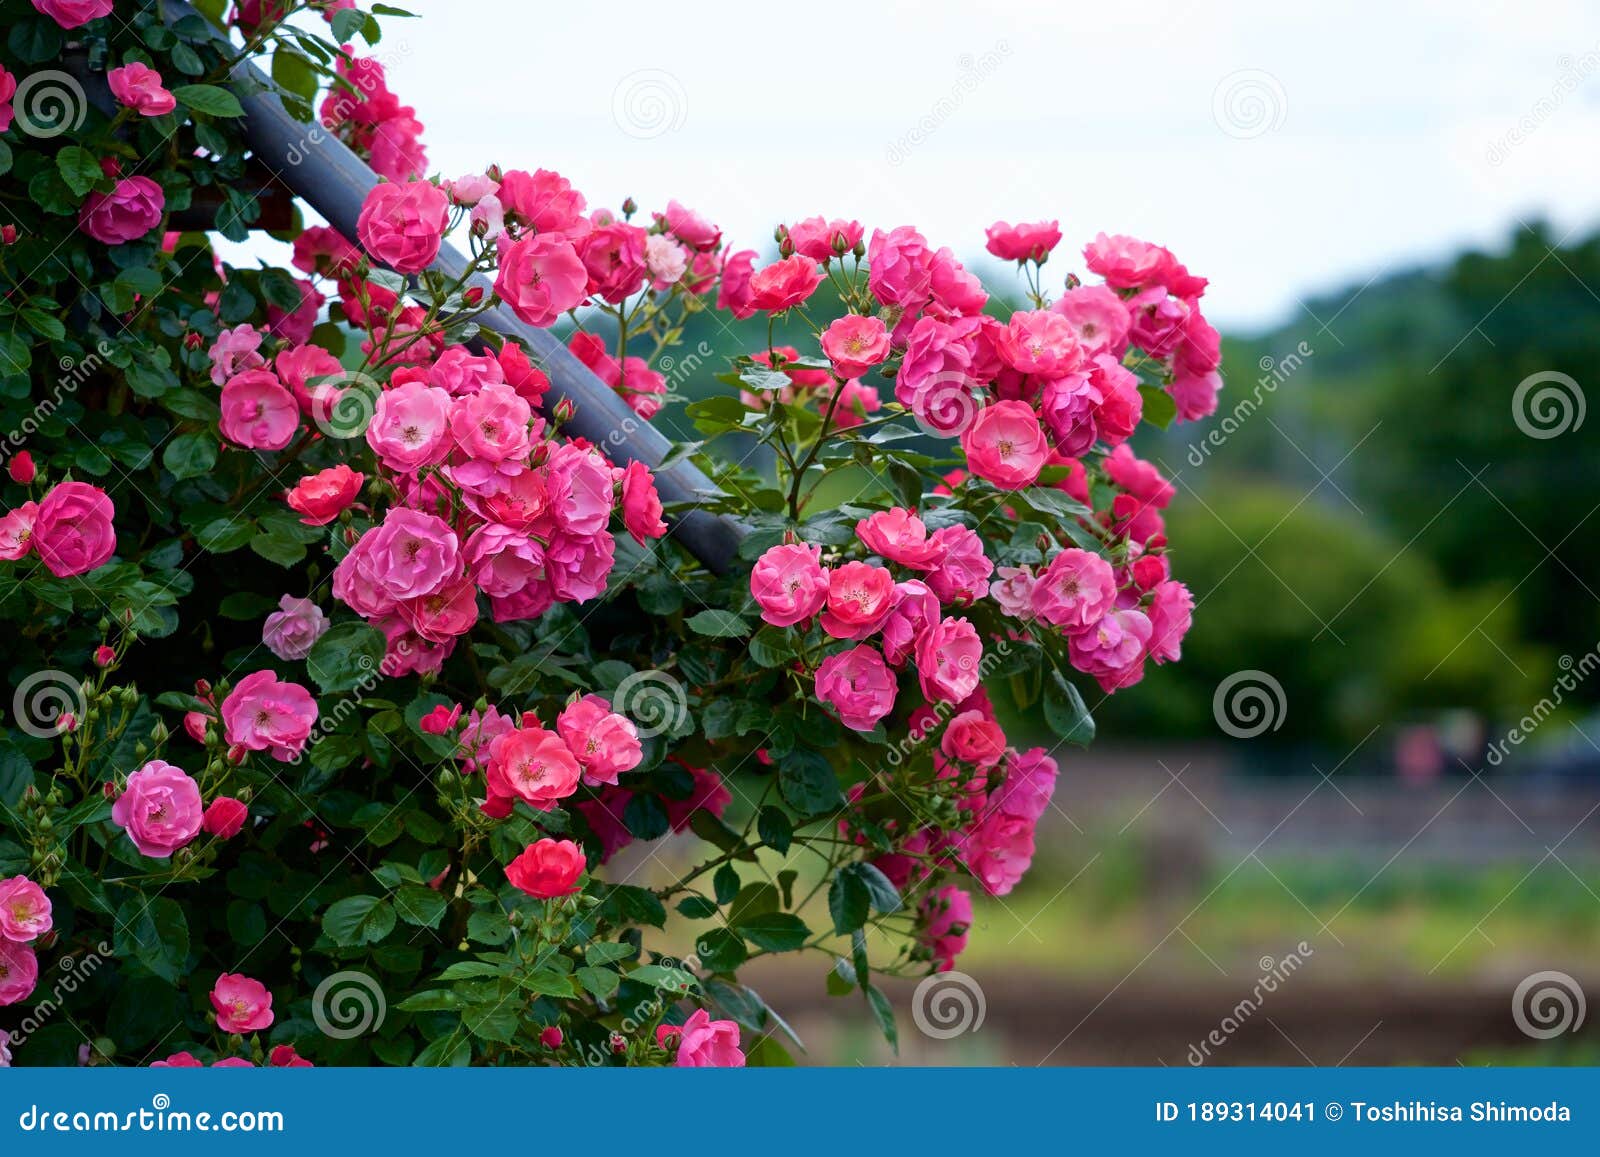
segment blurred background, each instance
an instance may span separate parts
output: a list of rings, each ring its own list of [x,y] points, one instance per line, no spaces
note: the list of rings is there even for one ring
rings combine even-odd
[[[918,228],[984,272],[992,291],[1017,293],[1011,270],[985,264],[982,229],[994,219],[1060,218],[1068,239],[1045,269],[1056,291],[1095,231],[1131,233],[1166,245],[1212,284],[1204,308],[1225,335],[1225,389],[1217,416],[1134,442],[1178,487],[1167,516],[1176,570],[1198,601],[1182,664],[1151,669],[1141,687],[1093,707],[1102,738],[1087,752],[1064,748],[1062,781],[1031,877],[1010,897],[982,902],[964,969],[984,1018],[956,1035],[912,1024],[910,984],[900,988],[902,1063],[1196,1064],[1600,1063],[1600,1038],[1583,996],[1600,990],[1600,418],[1584,419],[1600,353],[1600,18],[1584,3],[1347,5],[1317,15],[1274,4],[858,4],[642,6],[559,9],[417,0],[420,25],[396,24],[377,54],[426,126],[431,168],[464,173],[489,163],[558,169],[598,205],[633,196],[647,212],[674,197],[720,223],[732,241],[771,253],[773,225],[815,213]],[[751,977],[807,1041],[806,1064],[892,1061],[864,1012],[827,996],[816,963]],[[691,398],[719,389],[708,375],[756,338],[721,329],[688,334],[674,389]],[[678,437],[693,436],[678,407],[660,419]],[[1041,725],[1008,720],[1019,745]]]

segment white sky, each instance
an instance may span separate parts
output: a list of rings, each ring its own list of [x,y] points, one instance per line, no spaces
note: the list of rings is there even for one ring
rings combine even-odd
[[[1059,217],[1071,250],[1047,268],[1058,281],[1094,231],[1129,232],[1166,244],[1212,283],[1207,313],[1224,326],[1263,326],[1289,317],[1299,299],[1473,243],[1499,245],[1517,219],[1544,213],[1564,232],[1600,217],[1600,6],[1577,1],[1343,3],[1314,13],[1285,2],[984,2],[945,0],[556,4],[484,0],[399,0],[423,19],[391,20],[379,51],[396,91],[419,111],[432,168],[451,175],[487,164],[560,170],[598,206],[633,195],[646,211],[676,197],[719,223],[734,241],[763,249],[776,221],[821,213],[883,226],[910,223],[968,260],[978,257],[990,221]],[[1228,90],[1263,97],[1260,120],[1226,112]],[[656,107],[627,113],[630,95]]]

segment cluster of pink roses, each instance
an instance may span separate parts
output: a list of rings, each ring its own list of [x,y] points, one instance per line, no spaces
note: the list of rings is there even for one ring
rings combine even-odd
[[[59,579],[85,574],[107,563],[117,547],[113,504],[106,492],[93,484],[69,480],[53,486],[38,503],[30,501],[0,517],[0,560],[17,561],[35,552],[48,570]]]
[[[241,1036],[266,1031],[275,1021],[272,993],[263,983],[243,974],[223,973],[216,980],[209,995],[218,1030],[224,1034]],[[311,1062],[299,1056],[292,1044],[276,1045],[268,1052],[268,1064],[273,1067],[312,1067]],[[152,1068],[192,1068],[205,1067],[203,1062],[186,1050],[151,1063]],[[213,1061],[210,1067],[254,1067],[254,1063],[246,1058],[234,1056]]]
[[[388,88],[384,69],[376,59],[357,57],[347,45],[335,68],[342,83],[331,86],[320,110],[320,121],[366,159],[374,171],[392,181],[405,181],[426,171],[426,151],[421,140],[423,126],[416,118],[416,109],[401,104],[398,97]]]

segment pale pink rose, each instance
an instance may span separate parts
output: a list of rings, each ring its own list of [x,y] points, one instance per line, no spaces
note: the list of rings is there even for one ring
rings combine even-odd
[[[495,292],[520,320],[540,328],[550,327],[565,313],[581,304],[588,295],[588,273],[583,261],[571,242],[558,234],[545,233],[501,245]]]
[[[949,759],[986,768],[996,766],[1005,754],[1007,743],[1005,734],[996,722],[981,711],[975,709],[960,712],[951,719],[941,740],[941,753]]]
[[[721,230],[694,211],[673,200],[669,200],[666,210],[662,217],[669,231],[690,248],[702,251],[714,251],[721,243]]]
[[[1007,760],[1005,782],[990,796],[988,808],[1036,823],[1049,806],[1059,774],[1058,764],[1043,747],[1036,747],[1024,752],[1015,754]]]
[[[1043,262],[1063,237],[1057,220],[1011,225],[1001,219],[986,229],[986,247],[989,253],[1003,260],[1021,262],[1026,261]]]
[[[221,392],[219,429],[223,437],[234,444],[248,449],[281,450],[291,442],[299,427],[300,409],[293,396],[269,370],[256,369],[242,372],[228,379]]]
[[[1069,636],[1069,657],[1075,669],[1093,676],[1107,694],[1134,684],[1142,679],[1144,658],[1152,635],[1151,621],[1142,611],[1129,609],[1112,610],[1090,627]]]
[[[642,750],[636,727],[626,716],[612,711],[610,702],[598,695],[590,694],[573,701],[557,717],[557,731],[583,768],[583,783],[592,786],[618,783],[618,774],[633,770],[642,760]]]
[[[646,240],[645,261],[649,271],[651,286],[657,290],[665,290],[678,283],[688,270],[688,254],[679,242],[664,234],[650,234]]]
[[[115,246],[141,238],[160,222],[165,202],[164,192],[154,180],[140,175],[120,179],[110,193],[91,192],[79,211],[79,227],[94,239],[108,245]]]
[[[451,476],[459,485],[476,489],[498,478],[522,473],[532,445],[530,431],[532,412],[528,402],[506,384],[488,384],[475,393],[455,398],[450,411],[450,428],[458,454],[467,459],[451,468]]]
[[[882,627],[882,646],[886,660],[894,667],[901,667],[912,653],[917,642],[925,632],[939,621],[941,610],[939,599],[925,583],[919,580],[908,580],[895,584],[893,609]]]
[[[981,672],[982,645],[974,626],[964,618],[942,619],[924,633],[915,648],[915,660],[924,697],[930,702],[961,702],[978,687]]]
[[[929,539],[942,551],[939,564],[925,576],[929,586],[942,602],[960,604],[975,601],[986,593],[989,579],[993,571],[993,562],[984,554],[982,538],[967,527],[956,525],[937,530]]]
[[[955,960],[965,948],[973,918],[971,898],[967,892],[953,884],[943,886],[924,900],[918,910],[919,925],[918,940],[928,951],[938,971],[948,971],[953,968]]]
[[[1191,626],[1194,600],[1187,587],[1179,581],[1163,581],[1155,587],[1147,612],[1152,629],[1148,655],[1158,664],[1181,659],[1181,643]]]
[[[43,889],[25,876],[19,875],[6,879],[0,879],[0,939],[22,943],[26,943],[50,932],[52,927],[52,904]]]
[[[267,751],[276,761],[291,762],[303,751],[318,716],[317,702],[305,688],[293,682],[281,681],[269,669],[252,673],[238,682],[222,704],[221,711],[226,741],[230,746],[239,745],[251,751]]]
[[[268,615],[263,626],[263,642],[278,658],[291,661],[305,658],[319,638],[329,629],[330,621],[314,601],[285,594],[280,599],[279,610]]]
[[[815,689],[818,699],[833,706],[846,727],[858,731],[871,731],[893,708],[897,693],[896,677],[879,652],[871,646],[861,645],[847,651],[830,656],[822,661],[815,674]]]
[[[1172,256],[1163,248],[1123,235],[1108,235],[1100,232],[1085,248],[1084,256],[1087,267],[1105,280],[1106,284],[1115,289],[1138,288],[1149,281]]]
[[[1079,345],[1087,356],[1104,353],[1120,359],[1127,349],[1132,319],[1127,307],[1116,293],[1105,285],[1083,285],[1066,291],[1051,307],[1052,311],[1065,317],[1072,327]]]
[[[469,226],[472,232],[488,242],[497,242],[505,234],[505,222],[503,205],[495,194],[485,194],[473,204],[469,212]]]
[[[832,362],[835,373],[842,379],[858,378],[886,359],[890,351],[889,333],[883,321],[879,317],[848,314],[832,322],[823,334],[820,344],[823,352]]]
[[[712,1020],[706,1009],[697,1009],[682,1026],[660,1025],[657,1029],[657,1044],[669,1048],[673,1040],[677,1042],[676,1066],[681,1067],[743,1067],[747,1060],[739,1047],[741,1030],[733,1020]]]
[[[585,602],[604,594],[615,556],[615,542],[610,534],[602,531],[590,536],[575,535],[558,531],[552,536],[547,548],[547,579],[556,597],[564,601]]]
[[[504,598],[515,595],[540,579],[544,565],[544,548],[540,542],[526,533],[498,523],[486,523],[470,535],[463,549],[463,557],[472,579],[479,589],[492,598]]]
[[[875,513],[857,522],[856,535],[869,550],[893,562],[921,571],[933,569],[943,557],[945,548],[929,537],[925,525],[915,512],[901,507]]]
[[[381,525],[368,532],[361,542],[371,537],[370,554],[364,561],[370,575],[384,593],[396,601],[426,597],[437,592],[460,577],[463,571],[458,539],[447,523],[432,514],[403,508],[392,508]]]
[[[449,217],[449,198],[441,188],[427,181],[406,181],[400,183],[382,182],[368,192],[358,218],[358,240],[374,261],[403,274],[419,273],[430,265],[437,254]]]
[[[895,585],[892,574],[886,568],[852,560],[833,570],[828,574],[828,595],[819,620],[824,630],[834,638],[860,640],[868,637],[880,629],[893,610]]]
[[[139,62],[134,62],[108,71],[107,78],[109,87],[118,102],[144,116],[153,117],[172,112],[176,105],[175,97],[163,86],[161,76],[157,71]]]
[[[797,543],[774,546],[765,551],[751,571],[751,594],[762,609],[761,619],[772,625],[787,628],[819,612],[827,598],[829,582],[828,572],[820,565],[821,546]]]
[[[39,509],[38,504],[30,501],[0,517],[0,560],[15,561],[24,557],[32,548],[33,529]]]
[[[32,994],[38,980],[38,962],[32,947],[0,937],[0,1007],[18,1003]]]
[[[92,20],[109,15],[113,9],[113,0],[33,0],[33,5],[36,10],[52,19],[63,29],[75,29]]]
[[[115,510],[110,497],[96,485],[76,481],[66,481],[56,485],[39,504],[31,532],[31,543],[52,574],[59,578],[71,577],[93,571],[108,561],[115,551],[117,543],[113,521]]]
[[[858,221],[841,219],[827,220],[820,216],[814,216],[787,227],[788,238],[797,253],[822,263],[838,258],[854,249],[863,239],[863,228]]]
[[[1031,569],[1026,566],[997,568],[997,577],[989,589],[991,597],[997,602],[1004,613],[1012,617],[1024,620],[1033,618],[1032,595],[1035,579]]]
[[[366,431],[366,441],[389,469],[403,473],[413,473],[425,466],[442,462],[450,447],[450,396],[445,390],[413,380],[383,391],[378,397],[372,418]]]
[[[129,776],[126,788],[113,804],[112,821],[125,830],[141,854],[150,858],[164,859],[193,840],[203,824],[203,809],[200,791],[194,779],[180,768],[160,760],[152,760]]]
[[[963,838],[960,845],[964,861],[968,868],[990,894],[1003,896],[1009,893],[1030,868],[1035,849],[1033,821],[996,811],[987,816]]]
[[[499,186],[493,178],[483,173],[470,173],[444,183],[452,199],[457,205],[469,207],[477,204],[483,197],[495,194]]]
[[[1113,607],[1116,597],[1115,575],[1109,563],[1099,555],[1074,547],[1058,552],[1038,575],[1032,593],[1033,616],[1069,632],[1081,631],[1091,626]]]
[[[909,313],[921,308],[931,298],[931,273],[932,255],[923,236],[912,226],[899,226],[887,233],[874,229],[868,248],[869,290],[881,304],[901,307]]]
[[[209,997],[217,1016],[218,1028],[225,1033],[242,1035],[267,1029],[273,1022],[272,995],[260,982],[240,974],[224,973],[217,978]]]
[[[635,460],[619,471],[622,513],[625,527],[641,546],[649,538],[658,538],[666,534],[668,528],[662,519],[663,507],[655,486],[654,478],[649,469],[642,462]]]
[[[608,523],[614,506],[614,487],[610,467],[596,451],[566,442],[552,449],[546,463],[546,484],[551,511],[562,528],[571,535],[588,536],[602,531]]]

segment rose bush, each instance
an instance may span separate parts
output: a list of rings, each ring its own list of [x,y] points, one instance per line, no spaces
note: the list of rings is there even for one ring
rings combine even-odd
[[[448,180],[427,177],[420,124],[355,42],[379,43],[378,17],[346,2],[198,5],[209,19],[105,0],[0,0],[8,30],[0,88],[53,68],[105,87],[66,131],[43,133],[28,109],[0,108],[0,194],[9,217],[0,254],[0,418],[7,433],[0,567],[12,700],[0,749],[0,1056],[34,1063],[783,1064],[785,1022],[737,974],[747,960],[784,951],[814,954],[834,993],[857,992],[892,1040],[895,1017],[877,977],[949,968],[968,940],[972,885],[1003,895],[1026,873],[1058,773],[1057,748],[1018,750],[997,721],[990,694],[1038,703],[1063,742],[1086,744],[1094,730],[1080,684],[1112,693],[1178,656],[1194,601],[1171,573],[1161,513],[1174,489],[1127,444],[1137,425],[1209,414],[1219,387],[1217,341],[1198,304],[1206,285],[1160,246],[1102,233],[1053,297],[1042,278],[1062,239],[1056,222],[989,227],[987,247],[1026,279],[1020,308],[998,304],[971,271],[908,225],[885,230],[820,216],[780,226],[774,260],[726,244],[714,223],[672,200],[660,213],[594,207],[557,172],[494,167]],[[668,535],[686,505],[663,505],[647,465],[563,432],[572,406],[546,404],[549,379],[521,345],[479,324],[497,302],[533,327],[563,326],[571,353],[646,420],[672,397],[662,360],[698,313],[749,322],[750,346],[687,411],[708,441],[678,448],[716,482],[693,506],[738,521],[745,536],[731,572],[709,569]],[[224,263],[213,239],[248,237],[270,198],[240,133],[231,65],[266,60],[289,108],[356,148],[379,174],[352,239],[292,214],[269,231],[290,246],[289,268]],[[430,267],[447,233],[466,240],[468,273],[450,278]],[[660,857],[651,843],[677,832],[701,841],[699,862]],[[863,482],[845,502],[818,493],[824,480],[852,469]],[[351,984],[362,998],[358,1025],[343,1019]]]

